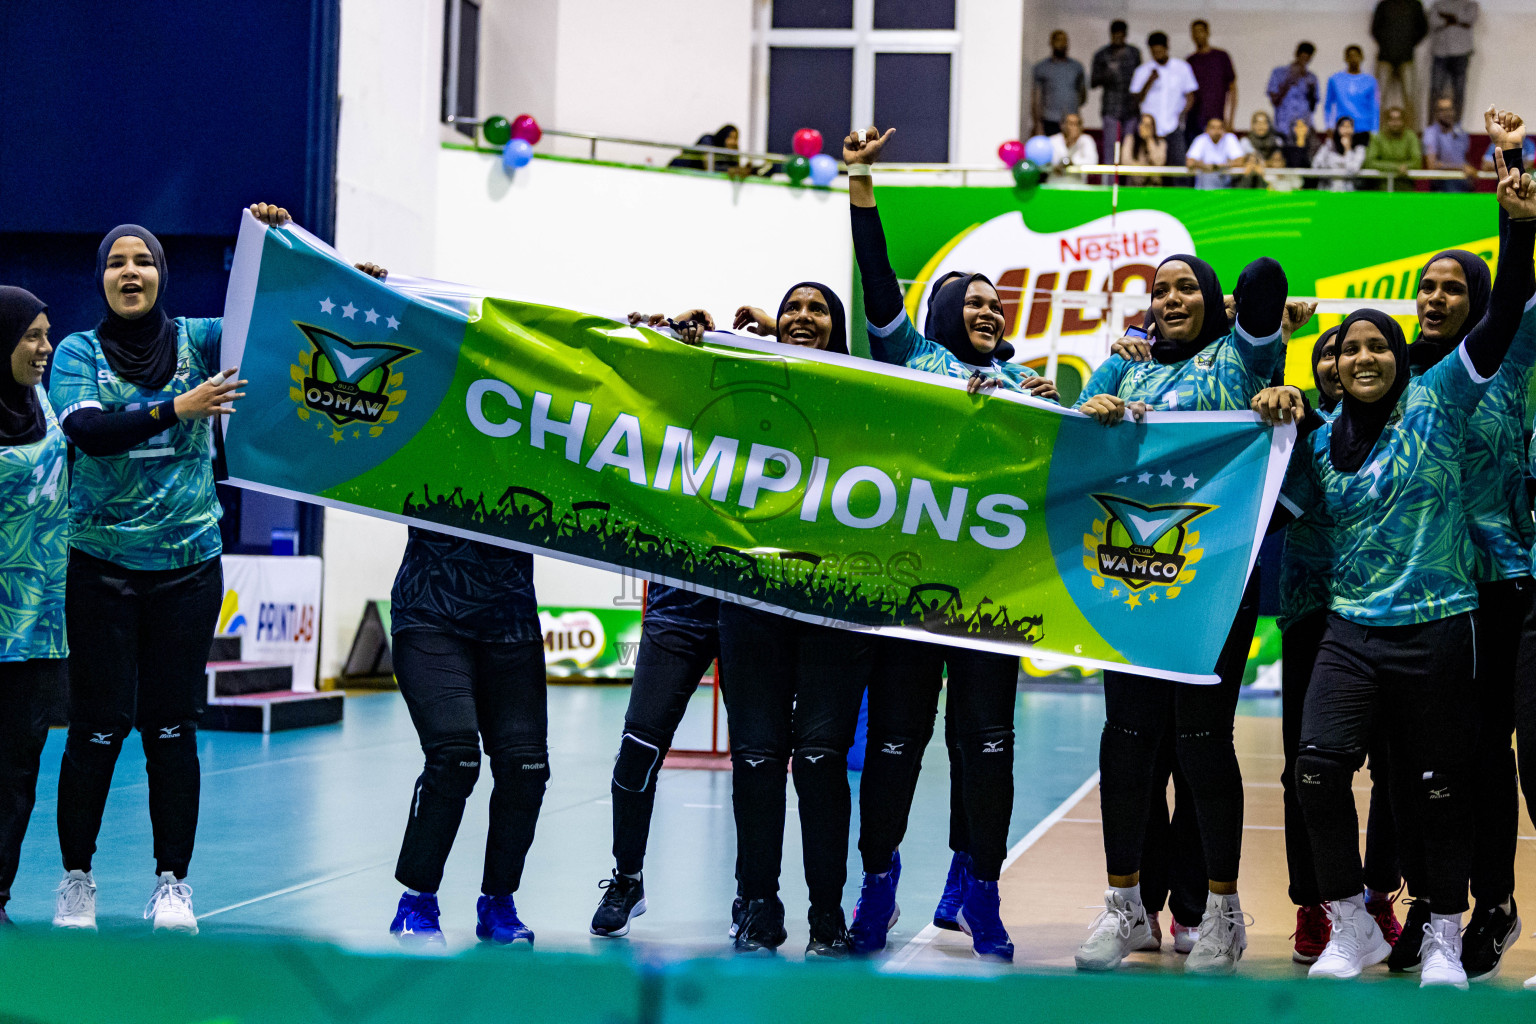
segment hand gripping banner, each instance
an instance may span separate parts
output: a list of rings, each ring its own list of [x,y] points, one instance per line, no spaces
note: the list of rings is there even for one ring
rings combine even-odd
[[[1009,653],[1050,656],[1189,682],[1209,682],[1266,528],[1295,431],[1266,429],[1251,413],[1167,413],[1106,428],[1077,413],[1013,394],[968,395],[961,381],[726,333],[710,333],[699,347],[601,316],[474,294],[456,286],[401,278],[372,280],[297,226],[271,230],[244,216],[226,306],[223,366],[238,366],[251,385],[225,429],[230,483],[691,588],[803,619]]]

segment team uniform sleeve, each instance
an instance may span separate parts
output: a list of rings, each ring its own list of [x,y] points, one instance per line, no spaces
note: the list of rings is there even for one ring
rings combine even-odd
[[[205,372],[201,375],[205,379],[217,373],[222,369],[220,365],[222,343],[222,318],[189,318],[185,321],[191,348],[197,355]],[[195,379],[193,386],[203,381]]]
[[[102,410],[97,379],[97,371],[91,343],[84,334],[73,334],[62,340],[54,354],[49,393],[49,401],[62,425],[72,413],[85,409]]]
[[[1077,410],[1089,399],[1100,394],[1118,395],[1118,389],[1128,364],[1120,355],[1113,354],[1093,372],[1073,406]]]
[[[868,324],[867,331],[872,355],[879,361],[896,365],[908,365],[931,348],[939,347],[921,336],[912,324],[903,308],[893,322],[878,327],[873,321]]]

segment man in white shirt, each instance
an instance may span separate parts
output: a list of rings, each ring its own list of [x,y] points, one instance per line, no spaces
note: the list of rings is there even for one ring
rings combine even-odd
[[[1243,166],[1245,153],[1239,140],[1234,134],[1227,131],[1226,123],[1220,118],[1212,118],[1207,122],[1206,130],[1190,144],[1186,160],[1186,166],[1198,172],[1195,176],[1195,189],[1214,189],[1231,187],[1231,178],[1229,174],[1219,172]]]
[[[1148,36],[1148,47],[1151,59],[1138,67],[1131,81],[1130,90],[1140,105],[1141,113],[1152,115],[1157,133],[1168,145],[1167,162],[1171,167],[1184,163],[1186,149],[1183,124],[1195,101],[1199,86],[1192,70],[1185,60],[1170,57],[1166,33],[1158,31]]]
[[[1051,170],[1059,170],[1064,167],[1096,164],[1100,161],[1097,146],[1092,137],[1084,133],[1080,114],[1070,113],[1062,117],[1061,132],[1049,137],[1053,152]]]

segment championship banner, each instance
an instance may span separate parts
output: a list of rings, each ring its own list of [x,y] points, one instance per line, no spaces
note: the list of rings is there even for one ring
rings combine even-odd
[[[325,245],[299,228],[268,229],[246,214],[232,270],[224,329],[224,366],[238,366],[251,385],[225,429],[230,482],[665,582],[811,621],[1017,654],[1047,654],[1189,682],[1214,682],[1212,672],[1267,525],[1295,432],[1265,429],[1251,413],[1165,414],[1109,428],[1048,403],[1012,394],[967,395],[965,382],[725,333],[711,333],[699,347],[589,313],[475,295],[455,286],[391,277],[388,286],[356,271]]]

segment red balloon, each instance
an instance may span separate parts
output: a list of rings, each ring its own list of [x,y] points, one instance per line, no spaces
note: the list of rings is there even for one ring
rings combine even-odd
[[[1006,166],[1012,168],[1025,156],[1025,148],[1022,142],[1018,140],[1009,140],[1000,145],[997,152],[999,158]]]
[[[808,158],[821,152],[823,147],[823,136],[818,130],[810,128],[802,128],[796,132],[793,138],[793,149],[797,155]]]
[[[512,128],[511,139],[522,139],[532,145],[537,144],[542,137],[542,131],[535,118],[527,114],[521,114],[512,121]]]

